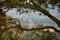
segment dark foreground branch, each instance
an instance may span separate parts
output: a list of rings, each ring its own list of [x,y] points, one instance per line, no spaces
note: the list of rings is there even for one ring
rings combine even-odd
[[[57,18],[50,14],[47,10],[42,8],[41,6],[37,5],[33,2],[32,1],[33,5],[28,3],[27,2],[25,6],[28,8],[39,11],[43,13],[43,14],[47,16],[55,22],[58,26],[59,28],[60,26],[60,22]]]
[[[17,20],[19,23],[19,25],[15,25],[17,26],[12,28],[17,28],[22,31],[31,31],[38,30],[49,29],[47,28],[52,29],[56,32],[60,33],[60,30],[56,29],[56,28],[51,26],[47,26],[40,28],[31,28],[33,29],[22,28],[21,24],[20,26],[20,21],[18,19],[14,18],[10,18],[10,20]],[[9,29],[8,27],[7,29]],[[10,26],[10,28],[11,28],[11,27]]]
[[[34,28],[30,29],[24,28],[18,28],[19,30],[24,31],[29,31],[40,30],[47,29],[49,29],[47,28],[52,29],[56,32],[60,33],[60,30],[57,29],[51,26],[44,26],[46,27],[38,28]],[[6,29],[9,30],[9,28]],[[12,27],[15,28],[17,27]],[[11,28],[11,27],[10,26],[10,28]]]
[[[60,33],[60,30],[57,29],[51,26],[48,26],[40,28],[36,28],[28,29],[22,28],[22,31],[30,31],[39,30],[48,29],[48,28],[52,29],[56,32]]]

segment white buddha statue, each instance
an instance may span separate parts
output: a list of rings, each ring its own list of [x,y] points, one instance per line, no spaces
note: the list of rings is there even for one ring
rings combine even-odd
[[[29,27],[28,28],[30,29],[34,27],[34,24],[30,18],[29,23]]]

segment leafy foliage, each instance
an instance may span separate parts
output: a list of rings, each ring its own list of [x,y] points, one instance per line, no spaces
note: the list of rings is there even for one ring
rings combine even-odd
[[[0,40],[60,40],[56,37],[55,33],[51,33],[52,32],[46,31],[45,33],[44,31],[37,31],[35,30],[35,31],[31,31],[29,32],[29,31],[21,31],[19,29],[16,28],[13,28],[14,27],[13,24],[15,25],[15,27],[16,27],[16,22],[12,23],[12,20],[8,20],[11,17],[7,18],[7,16],[4,11],[5,9],[8,9],[9,10],[9,9],[17,8],[17,11],[19,11],[21,15],[21,13],[23,13],[25,12],[27,13],[32,10],[28,10],[28,9],[33,9],[34,10],[40,11],[52,19],[53,18],[55,18],[55,19],[52,20],[55,21],[60,26],[59,22],[60,23],[60,21],[57,20],[56,18],[52,16],[52,18],[51,18],[51,15],[48,13],[48,11],[45,10],[48,8],[48,9],[54,9],[55,6],[57,6],[58,7],[58,10],[60,9],[60,0],[44,0],[42,1],[42,0],[0,0]],[[51,8],[48,6],[51,5]],[[38,5],[35,7],[35,5]],[[27,8],[27,10],[25,10]],[[41,6],[39,7],[39,6]],[[41,8],[41,7],[43,7]],[[56,21],[55,20],[56,19]],[[60,11],[59,11],[60,12]],[[41,14],[40,14],[41,15]],[[9,28],[10,27],[10,28]]]
[[[11,27],[10,29],[6,30],[5,28],[1,28],[0,31],[0,40],[60,40],[56,37],[55,33],[54,33],[49,32],[49,30],[45,31],[41,30],[42,31],[35,31],[37,30],[33,31],[28,32],[30,31],[21,31],[18,29],[17,28],[15,29]]]

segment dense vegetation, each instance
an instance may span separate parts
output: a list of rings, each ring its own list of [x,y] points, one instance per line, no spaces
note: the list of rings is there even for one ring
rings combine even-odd
[[[6,15],[6,12],[8,12],[10,9],[16,8],[17,9],[17,12],[23,13],[26,12],[26,13],[31,11],[34,11],[35,12],[37,11],[37,12],[41,12],[43,14],[49,17],[52,20],[56,23],[58,28],[60,28],[60,20],[55,17],[53,15],[50,14],[50,12],[47,9],[55,9],[55,5],[58,9],[57,8],[58,12],[60,12],[60,0],[44,0],[42,1],[42,0],[0,0],[0,40],[59,40],[59,38],[57,37],[56,36],[55,33],[52,33],[49,31],[49,28],[54,30],[55,32],[59,32],[60,33],[60,30],[56,29],[55,27],[52,27],[52,26],[45,26],[44,28],[43,26],[40,26],[38,28],[36,27],[36,28],[28,29],[28,28],[26,28],[26,26],[22,27],[19,20],[18,19],[12,18]],[[46,32],[45,31],[43,31],[43,29],[48,29]],[[18,24],[15,23],[18,22]],[[28,9],[30,9],[29,11]],[[51,5],[49,6],[49,5]],[[52,6],[50,7],[50,6]]]

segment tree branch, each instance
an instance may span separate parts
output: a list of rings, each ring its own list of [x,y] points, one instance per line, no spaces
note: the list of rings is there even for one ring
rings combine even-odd
[[[34,28],[30,29],[22,28],[23,30],[21,31],[30,31],[39,30],[48,29],[48,28],[52,29],[56,32],[60,33],[60,30],[57,29],[51,26],[44,26],[46,27],[38,28]]]
[[[8,12],[10,9],[9,9],[4,12],[4,13]]]
[[[21,31],[30,31],[39,30],[48,29],[52,29],[56,32],[60,33],[60,30],[57,29],[51,26],[44,26],[46,27],[38,28],[33,28],[29,29],[25,28],[17,28]],[[10,27],[5,30],[8,30],[12,27]],[[14,27],[12,28],[16,28],[18,27]]]
[[[17,20],[18,21],[18,25],[17,26],[16,24],[17,28],[21,29],[22,27],[20,24],[20,20],[16,18],[9,18],[9,20]]]
[[[42,12],[43,14],[47,16],[51,19],[60,27],[60,22],[57,18],[52,15],[46,10],[35,4],[32,5],[28,3],[27,4],[26,2],[25,7],[35,10]]]
[[[20,25],[20,20],[15,18],[11,18],[8,20],[17,20],[19,23],[18,25],[15,25],[17,26],[12,28],[17,28],[22,31],[31,31],[38,30],[49,29],[47,28],[52,29],[56,32],[60,33],[60,30],[57,29],[52,26],[45,26],[41,28],[31,28],[33,29],[22,28],[22,26]],[[10,27],[5,30],[8,30],[12,27]]]

